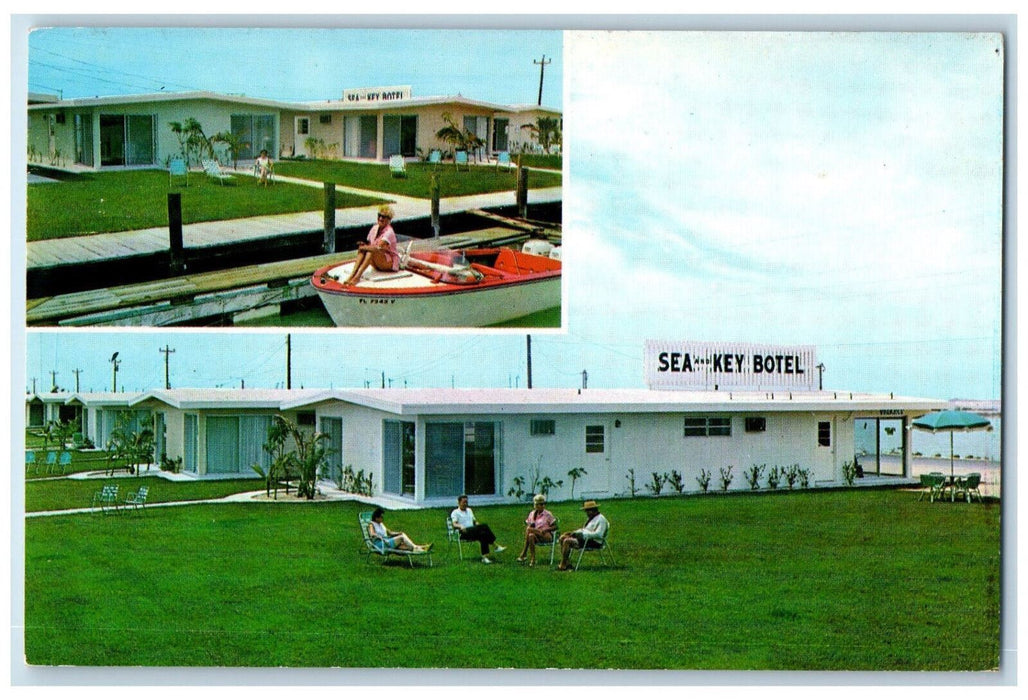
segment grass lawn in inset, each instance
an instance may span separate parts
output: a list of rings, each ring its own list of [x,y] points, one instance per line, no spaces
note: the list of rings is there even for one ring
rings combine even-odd
[[[457,171],[451,162],[437,165],[420,162],[406,163],[406,178],[392,177],[388,164],[362,163],[326,160],[296,160],[276,163],[276,174],[322,182],[333,182],[337,184],[376,191],[427,199],[431,197],[430,186],[431,173],[435,170],[439,172],[440,198],[516,190],[516,171],[511,169],[472,165],[470,169]],[[561,174],[531,170],[528,174],[528,188],[533,189],[560,186],[562,181]]]
[[[259,186],[255,178],[240,174],[223,185],[201,173],[191,172],[186,187],[179,178],[171,188],[167,172],[159,170],[135,170],[84,174],[65,178],[61,182],[29,184],[27,196],[27,241],[36,241],[105,232],[125,231],[168,226],[168,192],[180,192],[183,224],[295,212],[319,211],[323,210],[323,188],[277,182],[267,187]],[[336,192],[336,208],[344,208],[376,204],[387,200]]]
[[[528,506],[471,506],[510,549],[492,566],[447,555],[442,521],[451,508],[387,512],[386,525],[437,544],[436,567],[409,569],[405,562],[364,561],[356,514],[367,507],[352,503],[271,504],[259,503],[166,507],[124,516],[76,515],[29,518],[25,524],[25,649],[29,664],[200,666],[705,669],[932,670],[989,670],[999,664],[1000,510],[998,503],[919,503],[914,491],[864,489],[615,500],[600,503],[612,526],[611,543],[618,565],[607,569],[587,555],[582,571],[567,573],[514,563]],[[578,501],[550,504],[566,530],[583,522]]]

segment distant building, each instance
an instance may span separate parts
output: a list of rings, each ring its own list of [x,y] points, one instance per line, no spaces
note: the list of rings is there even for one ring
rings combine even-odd
[[[130,167],[164,167],[171,156],[181,154],[182,146],[168,124],[196,119],[208,137],[221,132],[235,135],[243,145],[236,155],[239,160],[251,160],[263,149],[278,157],[308,157],[383,161],[396,154],[409,158],[426,156],[431,150],[450,151],[453,146],[435,136],[447,124],[444,115],[460,128],[478,136],[484,145],[473,157],[485,158],[500,151],[541,151],[533,125],[540,117],[561,120],[561,112],[544,107],[490,103],[460,96],[412,97],[408,86],[399,88],[346,91],[343,99],[301,103],[292,103],[204,91],[67,99],[38,95],[28,102],[28,144],[30,160],[59,167],[78,166],[95,170]],[[222,146],[221,160],[230,161]]]

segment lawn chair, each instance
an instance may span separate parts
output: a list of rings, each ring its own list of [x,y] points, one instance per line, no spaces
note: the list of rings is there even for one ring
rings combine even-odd
[[[980,491],[981,473],[971,473],[957,482],[955,497],[964,497],[969,504],[972,500],[972,496],[976,496],[981,504],[983,501],[982,496]]]
[[[440,164],[442,160],[442,152],[438,149],[432,149],[429,153],[428,159],[428,163],[433,164]]]
[[[448,552],[454,543],[457,545],[458,552],[460,561],[463,561],[463,555],[462,546],[465,541],[461,540],[460,536],[460,532],[454,525],[450,517],[446,515],[446,534],[448,545]],[[477,543],[471,542],[471,546]]]
[[[575,571],[577,571],[584,555],[587,551],[598,553],[602,564],[613,567],[615,564],[614,558],[609,544],[610,532],[610,527],[608,526],[606,535],[603,539],[595,540],[587,540],[584,547],[579,548],[579,554],[574,567]],[[607,561],[609,557],[609,565]]]
[[[181,158],[176,158],[169,161],[169,187],[173,185],[173,181],[175,177],[182,177],[185,181],[185,186],[188,186],[188,168],[185,161]]]
[[[559,518],[555,518],[554,523],[554,529],[552,533],[552,539],[549,545],[551,550],[550,561],[549,563],[552,568],[555,558],[556,546],[560,536]],[[545,547],[547,543],[537,543],[536,548]]]
[[[72,462],[72,457],[70,452],[65,451],[60,454],[58,462],[59,470],[62,475],[66,473]]]
[[[389,165],[391,176],[394,177],[406,178],[405,161],[402,155],[397,154],[390,157]]]
[[[36,456],[35,451],[29,449],[26,453],[26,473],[36,470]]]
[[[137,491],[128,495],[123,502],[126,507],[130,506],[134,509],[143,508],[145,513],[145,506],[148,495],[148,486],[142,486],[137,489]]]
[[[119,486],[115,484],[104,485],[100,491],[94,493],[91,507],[94,512],[98,508],[105,514],[118,511],[121,504],[118,501],[118,496]]]
[[[212,160],[203,160],[202,164],[205,174],[210,177],[217,180],[221,184],[225,184],[225,181],[234,178],[231,174],[224,172],[217,160],[210,159]]]
[[[47,453],[46,464],[47,466],[46,473],[49,474],[56,470],[57,466],[58,459],[58,455],[56,451],[51,451]]]
[[[509,152],[505,151],[502,151],[497,153],[497,160],[495,166],[497,170],[501,166],[510,169],[515,166],[514,165],[511,160]]]
[[[463,165],[466,170],[470,171],[470,165],[467,152],[462,150],[455,151],[454,158],[455,168],[459,171]]]
[[[372,511],[363,511],[358,514],[359,524],[363,539],[364,547],[363,551],[369,563],[372,555],[382,556],[383,562],[393,555],[406,558],[410,567],[414,568],[413,560],[417,557],[427,557],[429,566],[432,567],[431,551],[417,551],[392,548],[385,547],[382,541],[372,537],[369,531],[371,520]]]
[[[267,160],[267,178],[263,181],[269,185],[274,181],[274,162]],[[257,182],[260,183],[260,163],[254,160],[254,177],[257,178]]]

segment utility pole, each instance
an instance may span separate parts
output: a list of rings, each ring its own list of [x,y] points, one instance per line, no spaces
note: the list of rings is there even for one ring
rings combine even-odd
[[[117,392],[117,375],[118,369],[121,363],[118,359],[119,352],[114,352],[110,360],[113,369],[112,388],[112,392]]]
[[[532,389],[532,368],[531,345],[531,336],[527,334],[526,338],[527,344],[527,388]]]
[[[537,105],[541,106],[542,93],[543,89],[544,71],[546,65],[552,62],[552,60],[547,60],[544,53],[541,61],[533,61],[533,63],[540,66],[540,79],[538,97]]]
[[[169,360],[170,354],[175,352],[175,349],[170,349],[168,345],[166,344],[165,348],[158,350],[165,355],[165,390],[170,389]]]
[[[286,389],[291,389],[291,334],[287,334],[286,343]]]
[[[32,380],[32,393],[35,394],[37,393],[37,378],[33,377]]]
[[[582,388],[583,390],[587,388],[588,376],[587,370],[583,370],[582,373]]]
[[[83,370],[79,369],[76,369],[72,371],[75,375],[75,391],[77,394],[80,390],[80,385],[79,376]]]
[[[57,392],[56,377],[57,372],[53,370],[50,371],[51,377],[51,392]]]
[[[823,390],[822,379],[822,374],[826,368],[823,363],[819,363],[816,367],[819,373],[819,391]]]

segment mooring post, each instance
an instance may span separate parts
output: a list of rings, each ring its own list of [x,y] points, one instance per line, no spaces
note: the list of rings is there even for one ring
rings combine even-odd
[[[324,227],[323,252],[328,253],[332,253],[336,252],[335,218],[335,197],[336,191],[335,184],[330,182],[324,182]]]
[[[430,184],[431,206],[431,223],[434,233],[434,237],[439,237],[440,233],[440,209],[439,205],[440,195],[440,187],[438,173],[436,170],[431,173]]]
[[[527,168],[523,168],[520,163],[520,157],[517,172],[516,197],[518,216],[523,219],[527,219],[527,213],[528,173]]]
[[[179,274],[185,269],[181,205],[181,193],[175,193],[168,193],[167,200],[169,227],[169,269],[171,274]]]

